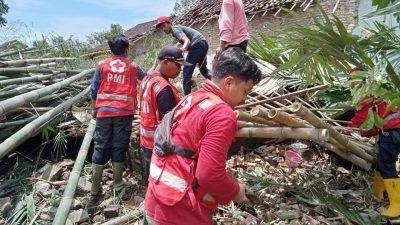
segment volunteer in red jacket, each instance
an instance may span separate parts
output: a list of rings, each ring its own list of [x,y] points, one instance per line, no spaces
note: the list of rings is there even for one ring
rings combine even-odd
[[[350,122],[349,127],[359,127],[366,121],[370,110],[376,112],[378,116],[384,120],[384,126],[380,128],[375,127],[371,130],[361,132],[361,136],[368,137],[372,137],[378,135],[378,146],[377,169],[374,173],[374,180],[372,188],[373,195],[379,199],[383,199],[383,194],[385,190],[388,195],[390,204],[389,208],[380,215],[387,217],[396,217],[400,216],[400,179],[395,165],[400,152],[400,114],[397,109],[389,110],[387,109],[388,103],[375,96],[370,95],[365,97],[361,102],[361,109],[357,110],[354,116]],[[355,79],[351,79],[350,81],[353,88],[360,88],[363,84],[364,81]],[[349,135],[349,130],[345,132]],[[354,72],[358,70],[353,70],[350,72]]]
[[[180,74],[182,65],[189,65],[189,63],[185,62],[182,51],[178,48],[174,46],[167,46],[161,50],[158,56],[158,62],[155,70],[149,72],[148,76],[143,79],[141,86],[141,112],[140,141],[143,157],[142,168],[143,166],[144,179],[147,183],[149,172],[151,155],[154,145],[154,141],[153,137],[156,126],[162,119],[165,114],[173,109],[180,100],[178,91],[169,81],[169,79],[174,79]]]
[[[150,169],[149,183],[145,201],[146,218],[149,224],[165,225],[178,224],[188,224],[192,225],[213,224],[212,215],[218,204],[227,204],[232,200],[239,203],[247,200],[245,193],[245,185],[239,183],[230,177],[225,169],[228,150],[235,136],[237,129],[237,123],[233,108],[243,102],[255,83],[258,83],[261,77],[261,73],[252,59],[237,47],[224,51],[216,62],[211,81],[207,80],[205,86],[182,99],[180,103],[169,113],[165,115],[157,129]],[[160,138],[165,133],[157,133],[165,124],[171,125],[170,131],[173,148],[166,148],[164,144],[159,142]],[[172,121],[167,120],[173,115]]]
[[[109,40],[108,44],[114,56],[106,59],[99,62],[92,81],[91,88],[92,108],[93,116],[97,119],[94,138],[94,152],[92,156],[92,167],[93,173],[92,178],[91,197],[87,208],[95,207],[100,199],[102,193],[101,186],[102,174],[104,166],[111,157],[113,169],[113,187],[116,194],[122,194],[124,185],[122,180],[126,151],[129,147],[133,118],[136,107],[136,97],[137,79],[141,79],[145,74],[143,70],[133,62],[126,57],[129,47],[129,41],[125,36],[121,35]]]

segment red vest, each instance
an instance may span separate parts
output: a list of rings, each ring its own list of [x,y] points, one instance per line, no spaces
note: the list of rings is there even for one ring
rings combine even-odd
[[[193,206],[198,202],[204,203],[206,207],[207,204],[201,201],[202,197],[205,193],[201,193],[200,188],[197,191],[196,195],[191,187],[195,180],[196,160],[182,157],[174,154],[164,157],[160,157],[153,153],[151,160],[149,182],[149,187],[154,195],[154,197],[164,205],[172,206],[179,202],[188,192],[188,194]],[[219,97],[211,92],[205,91],[197,91],[185,97],[174,110],[173,126],[171,130],[172,135],[172,139],[174,139],[174,130],[180,126],[186,126],[180,128],[192,132],[204,132],[199,130],[193,130],[193,127],[189,127],[194,118],[200,118],[208,108],[216,104],[223,102]],[[199,143],[196,143],[197,149],[192,149],[195,153],[194,158],[197,158],[201,140],[199,140]],[[187,149],[187,146],[179,146],[179,143],[173,142],[179,147]],[[216,207],[213,203],[211,208]]]
[[[159,116],[157,101],[157,97],[160,92],[166,87],[170,87],[173,93],[175,101],[175,106],[180,100],[178,90],[165,79],[161,75],[158,71],[153,71],[144,78],[141,85],[140,100],[141,101],[140,106],[141,109],[140,114],[141,118],[140,133],[140,142],[142,146],[149,149],[153,149],[154,145],[154,133],[156,126],[160,123]]]
[[[127,110],[134,112],[136,105],[136,91],[138,74],[138,70],[137,65],[125,57],[111,57],[99,62],[98,67],[100,75],[101,83],[99,88],[95,106],[97,108],[105,106],[117,108]]]

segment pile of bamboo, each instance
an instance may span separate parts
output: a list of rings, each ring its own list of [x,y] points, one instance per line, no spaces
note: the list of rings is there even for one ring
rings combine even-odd
[[[309,109],[300,103],[294,103],[289,108],[267,109],[260,105],[252,108],[249,112],[238,110],[236,112],[239,129],[236,137],[257,138],[311,140],[317,143],[321,146],[333,152],[344,159],[368,171],[375,159],[373,155],[371,146],[351,139],[351,138],[340,133],[335,126],[333,126],[316,115]]]
[[[43,127],[50,122],[57,123],[61,120],[60,116],[65,114],[74,104],[85,101],[89,93],[90,78],[95,69],[84,70],[72,69],[66,69],[64,64],[64,68],[60,69],[60,64],[76,60],[76,58],[48,58],[24,59],[22,53],[31,52],[37,50],[34,48],[27,48],[25,49],[0,53],[0,143],[0,159],[7,155],[29,138],[40,132]]]

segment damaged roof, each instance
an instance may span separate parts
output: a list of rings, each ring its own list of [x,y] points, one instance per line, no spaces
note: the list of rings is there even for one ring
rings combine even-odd
[[[222,0],[198,0],[195,6],[193,7],[185,13],[176,18],[175,23],[186,25],[191,25],[210,20],[217,18],[220,12]],[[273,14],[279,7],[283,7],[290,8],[295,4],[300,5],[308,1],[306,0],[243,0],[244,5],[246,14],[265,13]]]

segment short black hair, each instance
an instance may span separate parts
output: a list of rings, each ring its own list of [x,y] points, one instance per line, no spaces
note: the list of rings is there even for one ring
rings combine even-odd
[[[123,35],[119,35],[115,37],[109,40],[108,39],[108,44],[111,51],[114,55],[122,55],[124,54],[126,49],[129,48],[129,40]]]
[[[231,47],[224,51],[216,60],[215,65],[213,71],[212,77],[219,80],[229,75],[235,76],[236,77],[243,81],[247,81],[251,79],[255,85],[261,80],[261,72],[253,60],[241,49],[237,47]]]

